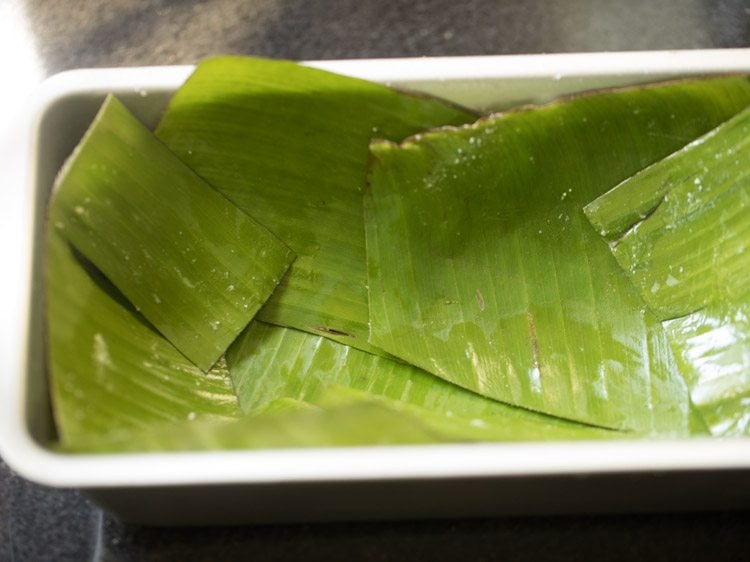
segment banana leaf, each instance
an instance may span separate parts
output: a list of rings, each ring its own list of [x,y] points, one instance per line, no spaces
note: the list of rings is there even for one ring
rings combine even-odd
[[[594,226],[609,243],[615,258],[651,308],[663,322],[682,371],[688,382],[693,400],[715,435],[750,434],[750,251],[750,112],[749,108],[677,152],[622,183],[587,206],[585,211]]]
[[[211,188],[190,170],[132,116],[118,100],[110,95],[105,102],[91,127],[58,178],[54,200],[55,210],[54,227],[103,273],[169,341],[204,371],[209,369],[251,319],[276,286],[293,259],[291,250],[265,229]]]
[[[530,108],[483,119],[472,126],[428,132],[397,144],[382,141],[371,144],[372,163],[365,200],[371,331],[370,342],[397,357],[480,394],[537,411],[597,425],[643,432],[688,433],[688,397],[661,325],[647,310],[605,245],[588,224],[581,207],[621,181],[716,126],[750,103],[750,83],[742,77],[664,85],[581,97],[539,108]]]
[[[368,345],[368,308],[361,189],[364,183],[369,141],[372,137],[398,140],[429,127],[470,122],[477,116],[433,99],[400,93],[376,84],[286,62],[252,58],[222,57],[203,61],[174,97],[156,130],[157,136],[186,163],[225,196],[281,238],[298,256],[290,271],[257,317],[265,321],[321,334],[364,349],[371,349]]]
[[[235,419],[242,415],[226,367],[218,365],[206,375],[193,365],[147,322],[109,281],[69,245],[55,229],[49,229],[47,239],[46,281],[48,358],[52,405],[60,442],[62,448],[74,448],[84,442],[93,443],[104,434],[120,431],[148,430],[168,422],[176,423],[207,418],[219,420]],[[52,206],[51,221],[56,220],[57,206]]]
[[[317,403],[321,394],[330,393],[330,386],[345,387],[338,392],[361,391],[360,397],[383,400],[392,409],[407,412],[429,427],[458,439],[491,440],[582,439],[617,437],[612,432],[539,414],[497,402],[461,388],[410,365],[368,353],[322,337],[287,328],[278,327],[254,321],[227,351],[226,360],[243,411],[251,412],[269,402],[285,398]]]
[[[308,403],[285,399],[270,403],[262,411],[238,420],[223,422],[208,420],[195,421],[189,424],[166,424],[146,430],[124,430],[77,441],[74,445],[63,450],[76,453],[93,452],[137,452],[160,451],[256,449],[299,447],[327,447],[443,443],[451,440],[407,413],[397,411],[380,402],[347,396],[334,397],[330,407],[322,408]]]

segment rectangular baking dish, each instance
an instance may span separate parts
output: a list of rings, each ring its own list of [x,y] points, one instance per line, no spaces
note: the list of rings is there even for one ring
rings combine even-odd
[[[750,507],[750,439],[698,439],[666,441],[476,444],[216,452],[79,455],[60,454],[51,448],[54,436],[45,365],[42,275],[42,245],[46,203],[57,171],[85,131],[107,92],[115,92],[142,121],[154,125],[170,96],[191,73],[191,66],[74,70],[49,78],[37,92],[23,127],[13,139],[21,157],[12,162],[22,183],[3,186],[23,193],[2,210],[3,262],[11,264],[9,289],[0,294],[3,310],[0,403],[0,455],[22,476],[45,485],[80,488],[120,518],[134,522],[165,525],[380,518],[481,516],[486,515]],[[305,64],[402,88],[430,93],[485,112],[524,103],[543,102],[573,92],[680,77],[750,72],[750,49],[733,50],[502,56],[309,62]]]

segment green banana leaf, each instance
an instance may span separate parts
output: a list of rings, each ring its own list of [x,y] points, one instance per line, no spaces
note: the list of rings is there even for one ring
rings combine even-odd
[[[685,316],[666,321],[664,325],[681,371],[687,380],[693,402],[713,435],[724,436],[750,435],[750,320],[750,290],[741,297],[743,302],[729,302],[714,303]]]
[[[361,189],[364,183],[369,141],[372,137],[398,140],[429,127],[470,122],[477,116],[430,98],[404,94],[377,84],[301,66],[291,62],[237,57],[224,57],[204,60],[173,98],[155,134],[188,165],[224,195],[281,238],[299,256],[258,317],[264,321],[318,333],[361,348],[373,350],[368,346],[368,308]]]
[[[401,413],[418,422],[425,429],[445,442],[478,442],[556,440],[585,440],[620,439],[638,437],[633,433],[614,431],[564,420],[494,402],[505,409],[490,406],[469,408],[456,412],[450,408],[460,405],[455,395],[446,392],[443,408],[421,406],[411,390],[396,398],[391,398],[392,392],[377,393],[348,386],[343,386],[323,380],[314,391],[305,394],[312,403],[326,409],[347,403],[363,402],[376,403],[392,411]],[[481,416],[471,416],[471,411],[482,410]],[[422,380],[422,375],[407,379],[413,382]],[[435,377],[412,367],[423,375]]]
[[[55,214],[54,227],[111,280],[148,320],[183,353],[203,370],[209,369],[248,323],[276,286],[294,257],[288,247],[210,187],[191,171],[130,114],[118,100],[110,95],[105,102],[89,130],[58,178],[54,196]]]
[[[395,410],[380,402],[347,396],[334,397],[330,407],[322,408],[302,402],[286,399],[271,403],[261,412],[230,422],[218,422],[209,420],[195,421],[189,424],[166,424],[147,430],[126,430],[98,436],[88,440],[81,440],[64,450],[77,453],[92,452],[130,452],[269,448],[420,444],[443,443],[451,440],[407,413]]]
[[[615,258],[653,311],[662,319],[682,371],[688,382],[693,400],[715,435],[750,434],[750,251],[750,112],[749,108],[677,152],[622,183],[587,206],[585,211],[594,226],[609,243]]]
[[[346,387],[342,392],[361,391],[360,398],[385,400],[388,408],[405,412],[419,419],[423,424],[455,439],[490,440],[589,439],[619,437],[614,432],[575,423],[509,406],[468,391],[412,366],[368,353],[322,337],[287,328],[278,327],[254,321],[227,351],[226,360],[243,411],[251,412],[269,402],[283,398],[317,402],[321,393],[330,393],[330,386]]]
[[[371,331],[370,342],[395,356],[480,394],[555,416],[613,428],[679,434],[689,432],[687,393],[661,326],[649,312],[583,214],[582,207],[624,179],[708,131],[750,103],[750,83],[742,77],[666,85],[585,96],[539,108],[529,108],[480,120],[474,126],[428,132],[400,143],[375,142],[371,145],[372,163],[365,200]]]
[[[104,277],[71,248],[55,229],[49,229],[47,239],[46,284],[48,331],[48,364],[53,410],[62,448],[74,448],[83,442],[93,443],[104,434],[118,431],[147,430],[169,422],[184,422],[206,418],[226,420],[242,416],[226,367],[219,365],[204,375],[151,326]],[[56,220],[57,206],[52,206],[51,221]]]

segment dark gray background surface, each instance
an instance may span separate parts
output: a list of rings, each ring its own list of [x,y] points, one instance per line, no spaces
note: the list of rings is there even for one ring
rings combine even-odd
[[[28,38],[45,75],[76,67],[190,63],[210,54],[237,53],[303,59],[703,48],[750,47],[750,2],[739,0],[556,0],[466,0],[357,1],[353,0],[109,0],[0,0],[0,18],[14,18],[28,27]],[[750,512],[725,513],[513,518],[438,521],[350,523],[193,529],[152,529],[123,524],[102,513],[77,492],[46,489],[18,478],[0,459],[0,561],[75,560],[396,560],[746,560],[750,534]]]

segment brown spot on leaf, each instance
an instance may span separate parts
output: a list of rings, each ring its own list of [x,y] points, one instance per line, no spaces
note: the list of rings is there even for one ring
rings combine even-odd
[[[476,299],[480,309],[480,311],[484,311],[485,309],[485,302],[482,295],[481,291],[478,289],[476,291]]]
[[[343,331],[332,328],[322,326],[313,327],[316,331],[335,336],[348,337],[354,337],[353,335]]]

